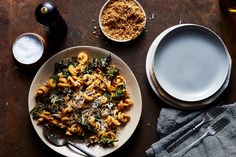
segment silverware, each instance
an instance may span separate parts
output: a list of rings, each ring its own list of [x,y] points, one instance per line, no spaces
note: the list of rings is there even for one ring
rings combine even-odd
[[[62,133],[57,130],[59,129],[55,129],[51,127],[45,127],[47,126],[43,127],[43,133],[46,139],[52,144],[56,146],[63,146],[67,144],[68,144],[76,148],[85,154],[89,157],[95,157],[95,155],[94,155],[88,150],[89,149],[82,146],[83,145],[75,144],[66,138]]]
[[[214,135],[222,129],[231,122],[230,121],[230,120],[225,117],[222,118],[218,121],[212,125],[211,125],[207,127],[207,131],[198,139],[191,144],[186,147],[180,151],[179,151],[178,155],[174,155],[175,157],[179,156],[177,157],[181,157],[186,153],[193,147],[198,145],[198,143],[199,145],[201,141],[208,136],[212,136]]]
[[[172,143],[171,144],[167,146],[166,150],[170,153],[171,152],[182,143],[192,135],[199,129],[200,129],[201,126],[211,121],[227,109],[223,107],[215,107],[209,110],[209,111],[205,113],[204,117],[200,123],[198,124],[193,128],[184,134]]]

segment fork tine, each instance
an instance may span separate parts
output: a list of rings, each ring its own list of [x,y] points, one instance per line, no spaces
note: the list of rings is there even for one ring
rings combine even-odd
[[[215,111],[216,113],[219,109],[219,107],[215,107],[211,108],[208,112],[211,114],[215,114]]]
[[[218,115],[226,110],[226,108],[218,108],[215,112],[213,116],[215,117],[218,116]]]
[[[217,112],[215,114],[219,115],[221,113],[225,111],[227,109],[224,107],[219,107],[219,111],[218,109]]]
[[[219,131],[224,128],[228,123],[229,125],[230,120],[228,118],[224,117],[219,120],[219,121],[212,125],[212,129],[218,132]]]
[[[213,109],[209,111],[209,113],[212,118],[215,118],[219,115],[221,115],[219,114],[223,112],[227,109],[224,107],[217,107],[213,108]]]

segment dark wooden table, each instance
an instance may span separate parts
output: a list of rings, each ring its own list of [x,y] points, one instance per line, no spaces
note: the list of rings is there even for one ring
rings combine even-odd
[[[139,83],[141,89],[143,101],[143,110],[140,122],[135,132],[126,144],[109,156],[145,156],[145,150],[149,148],[151,144],[159,140],[159,135],[156,131],[157,119],[161,108],[164,103],[156,96],[150,87],[145,74],[145,61],[148,50],[152,42],[161,32],[169,27],[177,24],[181,21],[184,23],[194,23],[203,25],[210,28],[223,38],[230,52],[233,62],[232,73],[230,83],[228,88],[221,97],[226,103],[233,103],[236,99],[236,74],[235,70],[236,48],[236,33],[233,28],[235,25],[233,21],[227,17],[222,17],[219,8],[217,0],[206,0],[202,1],[190,0],[139,0],[145,11],[148,19],[145,31],[138,39],[132,42],[124,44],[115,43],[108,40],[101,35],[97,36],[93,34],[95,27],[98,27],[98,16],[100,9],[106,0],[54,0],[53,2],[57,5],[61,14],[65,20],[68,26],[68,33],[64,42],[49,46],[47,58],[61,50],[72,46],[81,45],[88,45],[100,47],[108,50],[114,53],[124,60],[130,67],[134,73]],[[38,68],[30,69],[26,69],[19,66],[14,62],[11,49],[14,41],[21,34],[27,32],[32,32],[37,33],[45,37],[45,29],[37,23],[34,17],[34,11],[37,5],[44,0],[1,0],[0,3],[0,157],[12,157],[16,156],[23,157],[61,156],[45,145],[39,138],[33,128],[29,118],[28,107],[28,93],[31,82]]]

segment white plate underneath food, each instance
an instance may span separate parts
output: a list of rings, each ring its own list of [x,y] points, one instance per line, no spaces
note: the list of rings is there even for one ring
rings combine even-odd
[[[102,57],[106,56],[111,58],[111,66],[114,67],[114,65],[120,70],[118,75],[113,76],[114,72],[110,68],[106,67],[106,63],[101,60],[97,62],[90,60],[90,62],[97,64],[92,69],[96,69],[96,73],[103,74],[98,67],[105,65],[106,76],[104,73],[104,81],[106,77],[113,78],[112,86],[119,88],[120,89],[115,90],[111,87],[111,92],[107,91],[107,95],[112,96],[108,98],[115,103],[115,98],[118,104],[113,106],[107,105],[108,97],[104,98],[106,94],[100,90],[108,90],[109,82],[106,87],[103,87],[96,85],[99,81],[90,82],[96,86],[86,86],[86,91],[81,92],[85,102],[91,102],[100,96],[99,101],[103,102],[106,110],[111,109],[110,113],[104,113],[104,115],[97,116],[86,120],[92,128],[92,122],[96,121],[95,133],[101,131],[100,128],[108,132],[106,129],[112,126],[117,128],[114,123],[118,126],[122,126],[117,131],[115,141],[113,146],[105,147],[101,146],[101,142],[104,142],[104,139],[95,145],[88,148],[96,156],[104,156],[113,152],[122,146],[131,136],[135,130],[140,119],[142,108],[142,101],[140,89],[137,81],[134,75],[130,69],[119,57],[108,51],[100,48],[89,46],[79,46],[75,47],[69,48],[58,53],[45,62],[39,70],[33,80],[29,91],[28,104],[29,112],[32,112],[36,104],[35,96],[37,91],[39,95],[43,93],[45,85],[50,90],[55,87],[53,82],[54,78],[50,79],[54,71],[55,62],[56,63],[72,57],[76,57],[81,52],[85,52],[90,58],[97,57]],[[43,135],[42,125],[38,125],[39,119],[34,120],[31,113],[30,118],[34,128],[42,141],[53,150],[65,156],[76,157],[83,156],[80,151],[68,146],[58,147],[53,145],[47,141]],[[73,74],[72,79],[78,78],[77,82],[74,82],[73,86],[73,90],[77,89],[84,90],[79,88],[79,83],[83,84],[85,82],[80,82],[79,75],[75,64],[68,69],[64,70],[56,74],[56,78],[58,75],[69,78],[69,76]],[[72,107],[67,109],[63,108],[64,109],[56,112],[58,113],[50,116],[55,120],[62,119],[60,114],[73,115],[68,113],[77,111],[79,107],[77,106],[69,105]],[[58,79],[56,90],[65,87],[69,84],[69,89],[72,85],[73,80],[69,83],[63,79]],[[96,97],[92,98],[84,94],[93,94],[86,92],[93,88],[98,89]],[[127,114],[129,118],[128,122],[122,122],[122,113],[126,113],[123,116]],[[76,126],[85,124],[83,111],[82,116],[83,121],[78,119],[78,124]],[[62,128],[68,125],[77,122],[72,121],[64,124],[62,121],[60,125]],[[72,128],[66,128],[68,135],[77,129]],[[91,76],[95,76],[95,72],[91,73],[90,68],[84,67]],[[82,66],[78,66],[83,73],[83,77],[87,78]],[[125,104],[131,104],[130,108],[125,111]],[[96,108],[97,103],[93,103],[88,110],[91,108]],[[63,100],[70,99],[70,94],[67,98],[63,96]],[[129,97],[132,101],[122,100]],[[41,118],[46,121],[44,118],[47,114],[46,112]],[[88,130],[83,130],[85,126],[81,126],[83,133]],[[96,136],[96,137],[99,138],[102,133]],[[100,75],[96,74],[96,77],[101,77]],[[81,96],[79,91],[77,97]],[[117,109],[116,113],[112,109]],[[83,143],[84,146],[89,143]],[[79,64],[83,64],[79,60]],[[125,81],[125,85],[121,84]],[[70,89],[66,91],[70,93]],[[57,116],[57,119],[52,116]],[[61,67],[60,63],[58,67]],[[101,78],[99,82],[102,82]],[[50,102],[52,104],[52,98]],[[116,105],[120,108],[116,108]],[[112,121],[112,124],[108,123]],[[68,103],[65,105],[69,106]],[[100,126],[106,124],[102,127]]]

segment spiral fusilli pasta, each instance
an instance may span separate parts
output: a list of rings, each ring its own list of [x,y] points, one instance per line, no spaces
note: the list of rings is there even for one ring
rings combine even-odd
[[[43,125],[57,128],[63,131],[66,136],[74,136],[87,139],[89,145],[94,145],[98,144],[104,146],[111,146],[118,140],[117,137],[118,127],[124,127],[126,123],[128,123],[131,117],[129,116],[127,112],[132,106],[133,102],[126,87],[126,79],[119,73],[119,69],[115,65],[111,64],[111,56],[97,57],[90,60],[86,52],[81,52],[75,57],[69,58],[55,64],[54,74],[44,84],[39,86],[36,90],[35,98],[36,100],[36,104],[34,108],[31,112],[33,118],[37,120],[39,125]]]

